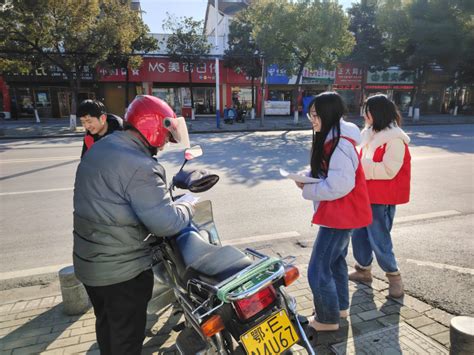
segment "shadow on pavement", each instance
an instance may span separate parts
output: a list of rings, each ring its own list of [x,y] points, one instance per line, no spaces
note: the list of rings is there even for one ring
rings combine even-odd
[[[2,351],[10,350],[15,354],[40,353],[44,351],[63,347],[64,345],[59,344],[55,346],[51,346],[53,342],[63,337],[69,337],[70,330],[69,329],[76,321],[80,319],[82,315],[74,316],[68,316],[64,315],[61,303],[36,316],[28,317],[29,321],[6,335],[1,339],[2,345]],[[97,349],[97,344],[93,344],[89,350],[93,350]]]

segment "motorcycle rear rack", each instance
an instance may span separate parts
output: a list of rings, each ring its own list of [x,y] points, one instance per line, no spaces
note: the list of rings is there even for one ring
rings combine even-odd
[[[262,289],[269,286],[285,275],[285,266],[289,263],[274,257],[267,256],[247,247],[243,252],[257,259],[252,264],[216,285],[211,285],[200,280],[193,279],[188,282],[188,291],[193,287],[206,290],[212,294],[208,299],[203,302],[192,312],[194,316],[201,320],[216,310],[224,305],[224,303],[229,303],[250,297]],[[213,300],[216,296],[220,303],[213,307]],[[270,273],[270,275],[263,278],[265,273]],[[249,282],[251,285],[244,285]]]
[[[267,256],[247,247],[244,252],[258,259],[250,265],[236,274],[223,281],[216,286],[217,290],[217,297],[223,302],[228,303],[250,297],[251,296],[274,282],[284,276],[284,266],[281,260],[276,258]],[[262,279],[265,273],[270,273],[270,275]],[[245,284],[249,282],[249,286]]]

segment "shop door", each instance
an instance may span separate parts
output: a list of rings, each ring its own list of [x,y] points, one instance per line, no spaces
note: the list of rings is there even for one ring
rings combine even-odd
[[[52,117],[52,106],[51,101],[50,90],[46,88],[44,89],[36,89],[34,90],[35,94],[34,96],[35,100],[35,104],[38,111],[38,115],[42,118],[48,118]]]
[[[411,97],[410,92],[404,91],[398,91],[394,90],[393,93],[393,100],[394,102],[402,113],[404,113],[408,112],[411,100]]]
[[[121,117],[123,117],[125,113],[125,88],[121,85],[110,84],[106,86],[105,95],[105,104],[107,112],[115,114]]]
[[[215,94],[214,96],[215,88],[193,88],[194,98],[195,104],[196,114],[215,114]]]
[[[58,99],[59,111],[61,117],[68,117],[71,113],[71,100],[72,96],[70,92],[68,91],[60,91],[56,94],[58,95]]]

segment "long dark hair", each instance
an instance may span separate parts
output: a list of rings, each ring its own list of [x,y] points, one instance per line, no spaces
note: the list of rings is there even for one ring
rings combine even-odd
[[[378,132],[388,127],[391,123],[395,123],[399,126],[401,126],[401,116],[397,107],[386,95],[382,94],[377,94],[370,97],[366,100],[364,109],[366,114],[370,111],[373,121],[372,127],[373,131]]]
[[[326,177],[327,175],[330,159],[339,141],[341,133],[340,120],[341,118],[347,111],[344,101],[338,93],[334,92],[323,92],[315,97],[311,102],[309,106],[309,110],[314,108],[321,121],[321,131],[316,133],[313,129],[313,139],[312,144],[311,159],[310,163],[312,176],[316,178],[321,177]],[[327,137],[330,132],[333,132],[333,137],[330,150],[328,154],[324,154],[324,144]]]

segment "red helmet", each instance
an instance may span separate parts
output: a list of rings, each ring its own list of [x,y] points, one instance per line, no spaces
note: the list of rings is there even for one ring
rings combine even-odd
[[[156,97],[148,95],[139,95],[130,104],[125,115],[125,121],[131,125],[141,133],[151,146],[159,148],[165,145],[169,141],[182,143],[189,148],[189,140],[186,123],[183,117],[176,117],[176,115],[169,105],[164,101]]]

